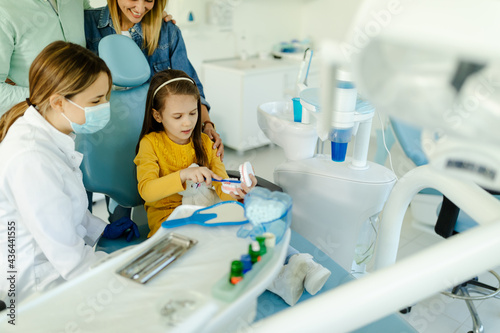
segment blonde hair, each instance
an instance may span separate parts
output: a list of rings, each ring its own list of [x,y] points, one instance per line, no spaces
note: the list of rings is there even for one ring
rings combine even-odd
[[[110,93],[112,85],[111,74],[104,61],[90,51],[79,45],[62,41],[56,41],[46,46],[35,59],[32,64],[29,71],[29,94],[30,98],[15,105],[0,118],[0,143],[4,139],[10,127],[19,117],[23,116],[29,105],[35,105],[40,114],[45,117],[46,112],[50,109],[50,97],[54,94],[59,94],[69,99],[91,86],[102,72],[107,74],[109,81],[108,98]]]
[[[146,13],[141,22],[141,25],[144,37],[142,48],[146,48],[150,57],[158,46],[159,38],[163,20],[163,12],[168,0],[155,0],[154,6],[150,11]],[[121,19],[120,10],[117,4],[117,0],[107,0],[109,10],[114,27],[117,34],[121,34]]]

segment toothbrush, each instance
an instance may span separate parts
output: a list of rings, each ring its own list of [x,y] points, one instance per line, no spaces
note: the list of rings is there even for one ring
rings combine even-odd
[[[213,181],[224,183],[230,183],[241,184],[241,181],[240,180],[230,179],[225,179],[219,180],[212,178],[212,182]]]
[[[212,181],[223,183],[221,188],[224,193],[228,194],[232,193],[237,194],[237,188],[241,188],[241,183],[243,182],[249,187],[253,184],[249,176],[250,174],[255,175],[253,168],[250,162],[245,162],[239,166],[240,178],[242,180],[232,179],[225,179],[219,180],[212,178]]]

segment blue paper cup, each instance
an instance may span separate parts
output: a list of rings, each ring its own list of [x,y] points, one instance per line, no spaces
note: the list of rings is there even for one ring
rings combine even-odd
[[[292,98],[293,104],[294,118],[294,122],[301,122],[302,120],[302,106],[300,102],[300,98],[296,97],[297,98]]]

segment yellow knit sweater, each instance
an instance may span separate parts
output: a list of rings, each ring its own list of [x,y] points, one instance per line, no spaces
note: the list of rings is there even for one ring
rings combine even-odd
[[[184,145],[180,145],[169,139],[165,131],[149,133],[141,139],[138,153],[134,161],[137,167],[138,191],[144,200],[150,229],[149,238],[153,235],[176,207],[182,204],[182,196],[177,193],[185,190],[185,184],[181,183],[180,170],[184,169],[196,162],[195,151],[192,141]],[[202,134],[203,143],[209,160],[208,168],[223,178],[228,178],[224,165],[216,155],[217,150],[212,149],[213,143],[207,135]],[[222,192],[220,183],[213,182],[216,192],[222,200],[234,200],[231,196]]]

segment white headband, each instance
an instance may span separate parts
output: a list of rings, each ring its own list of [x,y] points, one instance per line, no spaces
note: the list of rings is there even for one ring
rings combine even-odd
[[[194,84],[194,82],[191,78],[183,77],[179,77],[167,81],[162,84],[155,90],[153,94],[153,98],[155,97],[159,90],[168,84],[176,81],[185,80],[189,81]]]

